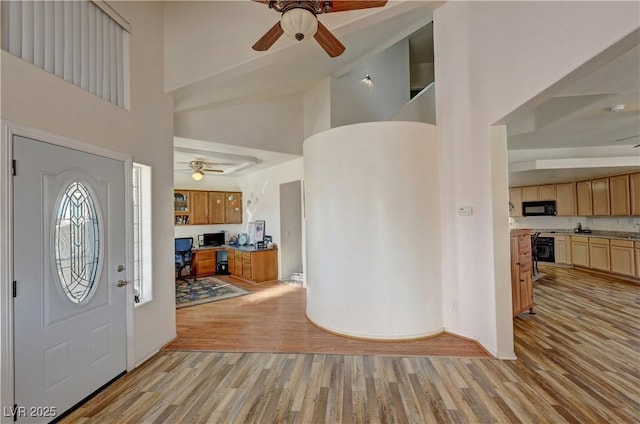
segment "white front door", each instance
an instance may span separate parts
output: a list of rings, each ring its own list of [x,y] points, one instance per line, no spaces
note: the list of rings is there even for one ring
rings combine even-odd
[[[68,409],[126,370],[126,288],[117,281],[125,279],[125,211],[124,162],[14,135],[13,148],[17,173],[14,177],[14,275],[17,283],[14,301],[15,395],[17,422],[48,422]]]

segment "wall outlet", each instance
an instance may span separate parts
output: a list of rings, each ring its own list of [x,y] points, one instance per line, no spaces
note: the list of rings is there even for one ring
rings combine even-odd
[[[452,304],[452,308],[453,310],[457,310],[457,301],[453,301]]]

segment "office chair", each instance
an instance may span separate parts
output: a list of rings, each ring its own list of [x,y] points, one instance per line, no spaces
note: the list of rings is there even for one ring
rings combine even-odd
[[[183,238],[175,238],[175,264],[176,268],[177,276],[176,280],[181,280],[188,281],[182,277],[182,270],[187,267],[189,267],[190,273],[193,274],[192,265],[193,255],[192,251],[193,239],[192,237],[187,237]],[[195,274],[193,277],[194,281],[196,281]]]

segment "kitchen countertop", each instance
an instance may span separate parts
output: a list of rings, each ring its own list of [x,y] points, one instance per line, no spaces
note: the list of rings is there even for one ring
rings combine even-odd
[[[577,236],[592,237],[614,239],[640,241],[640,237],[637,232],[614,231],[594,230],[590,233],[575,233],[573,229],[531,229],[532,232],[537,232],[541,233],[541,236],[546,236],[546,237],[559,235],[560,236],[564,236],[568,235]]]

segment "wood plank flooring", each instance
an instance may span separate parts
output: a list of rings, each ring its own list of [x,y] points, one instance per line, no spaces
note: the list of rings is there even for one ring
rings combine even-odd
[[[399,342],[357,340],[332,334],[315,326],[305,318],[305,289],[276,282],[252,284],[230,277],[222,278],[253,293],[249,295],[177,310],[177,339],[168,344],[164,349],[177,350],[201,350],[231,352],[311,353],[381,355],[434,355],[476,357],[489,357],[485,350],[476,343],[448,333],[425,339]]]
[[[279,422],[308,423],[394,422],[399,423],[638,423],[640,407],[640,289],[638,285],[590,275],[581,271],[540,266],[543,277],[535,283],[536,316],[524,314],[514,319],[517,361],[504,361],[488,358],[380,356],[323,354],[230,353],[164,350],[137,369],[121,378],[62,421],[66,423],[271,423]]]

